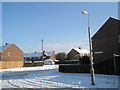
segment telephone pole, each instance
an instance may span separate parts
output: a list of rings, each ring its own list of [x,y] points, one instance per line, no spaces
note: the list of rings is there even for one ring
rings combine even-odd
[[[42,62],[43,60],[43,38],[42,40]]]

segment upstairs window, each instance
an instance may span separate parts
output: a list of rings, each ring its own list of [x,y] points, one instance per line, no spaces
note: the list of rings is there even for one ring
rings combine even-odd
[[[9,57],[11,55],[9,51],[8,54]]]

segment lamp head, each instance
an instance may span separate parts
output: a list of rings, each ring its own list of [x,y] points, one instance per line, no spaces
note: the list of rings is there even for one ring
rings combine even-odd
[[[88,14],[88,12],[86,11],[82,11],[82,14]]]

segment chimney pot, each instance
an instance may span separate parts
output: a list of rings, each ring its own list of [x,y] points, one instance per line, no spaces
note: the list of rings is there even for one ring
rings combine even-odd
[[[4,44],[7,45],[9,45],[9,43]]]
[[[78,48],[81,49],[81,47]]]

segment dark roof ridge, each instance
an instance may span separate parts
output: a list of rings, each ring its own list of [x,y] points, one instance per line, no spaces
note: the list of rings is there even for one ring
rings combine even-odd
[[[98,30],[91,38],[93,39],[96,35],[101,29],[102,28],[103,28],[106,23],[110,20],[112,19],[115,20],[120,21],[119,19],[113,18],[111,15],[107,20]]]
[[[110,16],[109,20],[111,18],[112,19],[120,21],[120,19],[116,18],[112,16]]]

